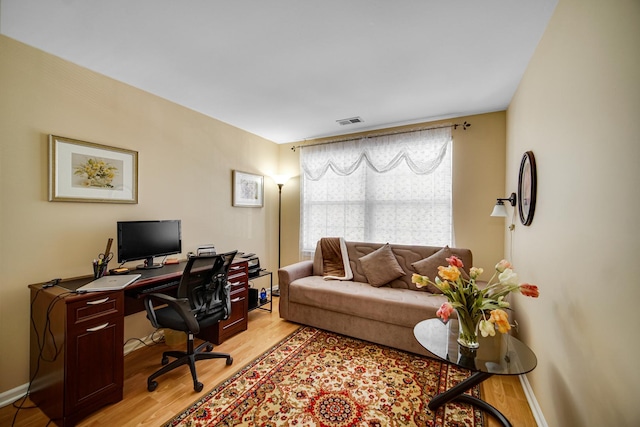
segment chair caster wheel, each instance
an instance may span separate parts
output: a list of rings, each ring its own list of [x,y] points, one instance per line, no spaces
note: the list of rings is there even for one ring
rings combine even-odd
[[[169,362],[169,358],[166,356],[164,356],[161,361],[162,366],[163,365],[167,365]]]
[[[157,388],[158,384],[156,381],[150,381],[152,382],[148,382],[148,386],[147,388],[149,392],[151,392],[155,390]]]
[[[203,389],[203,383],[199,382],[196,382],[194,385],[194,390],[197,392],[201,392]]]
[[[213,349],[214,348],[213,345],[209,344],[205,347],[205,349],[207,352],[211,352]]]
[[[226,361],[226,365],[228,366],[232,364],[233,363],[233,359],[232,357],[228,357]]]

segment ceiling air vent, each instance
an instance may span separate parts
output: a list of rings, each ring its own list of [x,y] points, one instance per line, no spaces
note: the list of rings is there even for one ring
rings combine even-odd
[[[336,122],[343,126],[345,125],[349,125],[359,123],[363,123],[363,120],[359,117],[353,117],[351,118],[336,120]]]

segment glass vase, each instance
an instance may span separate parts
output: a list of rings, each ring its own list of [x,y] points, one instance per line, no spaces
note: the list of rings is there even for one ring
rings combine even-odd
[[[456,310],[458,317],[458,323],[459,329],[457,342],[462,346],[469,348],[477,348],[479,347],[477,331],[480,318],[475,318],[469,314],[466,310]]]

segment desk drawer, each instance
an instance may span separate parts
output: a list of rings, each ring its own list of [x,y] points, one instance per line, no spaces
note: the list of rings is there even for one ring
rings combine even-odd
[[[83,299],[70,303],[67,310],[69,326],[81,324],[87,322],[92,322],[100,318],[111,316],[123,315],[124,303],[124,296],[122,292],[100,292],[93,294],[89,294]]]

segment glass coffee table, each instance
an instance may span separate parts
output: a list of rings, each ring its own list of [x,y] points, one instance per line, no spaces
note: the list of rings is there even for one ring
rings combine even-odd
[[[503,414],[486,402],[464,393],[468,390],[494,375],[520,375],[531,371],[538,365],[535,353],[519,340],[509,335],[496,332],[496,336],[487,338],[479,337],[480,347],[472,350],[457,344],[458,328],[458,321],[452,318],[446,325],[439,319],[428,319],[417,324],[414,328],[414,336],[423,347],[433,354],[447,362],[474,372],[471,376],[448,390],[433,397],[428,406],[432,411],[453,400],[473,405],[492,415],[506,427],[512,426]]]

